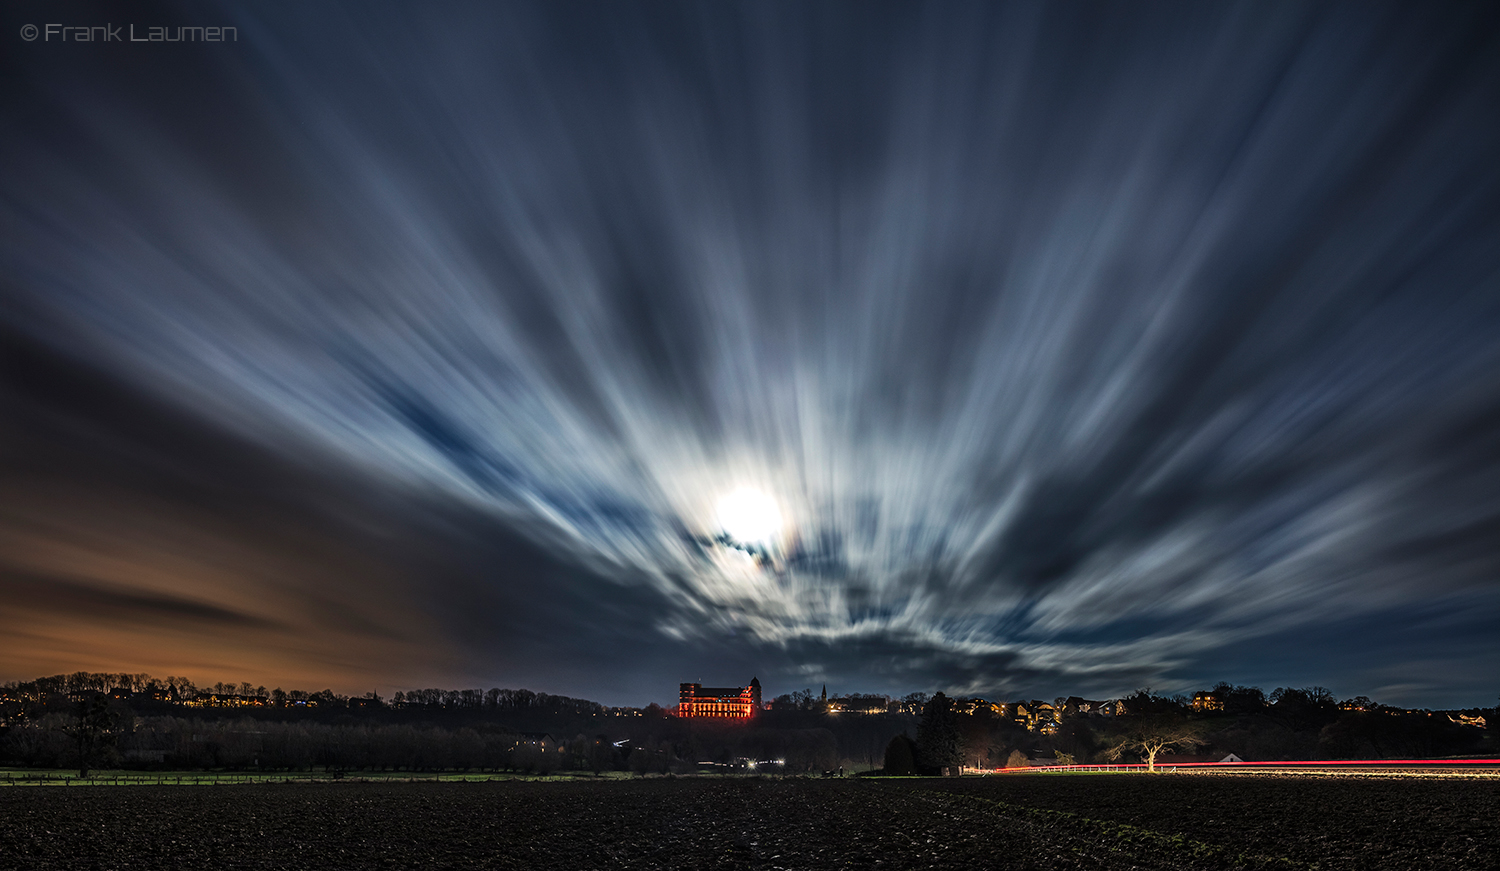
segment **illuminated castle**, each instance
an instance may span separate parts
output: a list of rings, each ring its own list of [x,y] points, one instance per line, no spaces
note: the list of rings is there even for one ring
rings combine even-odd
[[[754,715],[761,708],[761,688],[757,678],[753,678],[748,686],[727,688],[705,687],[697,683],[680,683],[680,701],[677,716],[685,718],[745,719]]]

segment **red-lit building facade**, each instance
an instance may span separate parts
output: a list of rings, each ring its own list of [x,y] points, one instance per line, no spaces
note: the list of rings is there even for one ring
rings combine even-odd
[[[748,686],[727,688],[705,687],[697,683],[681,683],[678,717],[689,718],[745,719],[754,716],[761,707],[761,686],[755,677]]]

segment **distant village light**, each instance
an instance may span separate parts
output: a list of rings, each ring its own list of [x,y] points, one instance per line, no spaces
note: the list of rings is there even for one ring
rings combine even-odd
[[[1219,693],[1210,691],[1195,692],[1192,702],[1192,710],[1197,713],[1219,711],[1224,710],[1224,702]]]

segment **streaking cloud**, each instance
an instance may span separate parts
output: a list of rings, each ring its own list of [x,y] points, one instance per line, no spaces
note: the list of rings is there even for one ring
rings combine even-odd
[[[650,590],[655,632],[687,643],[728,634],[855,683],[935,680],[979,693],[1065,680],[1083,686],[1197,675],[1221,650],[1303,630],[1381,620],[1415,605],[1500,619],[1500,276],[1494,244],[1500,224],[1500,62],[1487,12],[1320,8],[983,5],[626,7],[505,4],[452,10],[230,7],[244,40],[127,68],[108,54],[29,54],[28,122],[7,123],[4,210],[9,324],[158,396],[206,424],[377,489],[457,502],[623,592]],[[879,648],[861,679],[847,650]]]

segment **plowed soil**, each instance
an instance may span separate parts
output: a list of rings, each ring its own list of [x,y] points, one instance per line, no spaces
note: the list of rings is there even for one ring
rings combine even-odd
[[[21,788],[0,789],[0,866],[41,869],[478,868],[515,869],[974,869],[1467,868],[1494,868],[1500,786],[1493,782],[1330,782],[1303,779],[1279,785],[1235,778],[1134,777],[871,781],[693,779],[601,782],[391,783],[263,784],[219,787]]]
[[[1009,776],[922,781],[924,786],[990,803],[1034,809],[1033,818],[1066,814],[1214,844],[1231,853],[1252,852],[1269,854],[1325,869],[1500,869],[1500,779],[1383,778],[1282,776],[1127,775]]]

